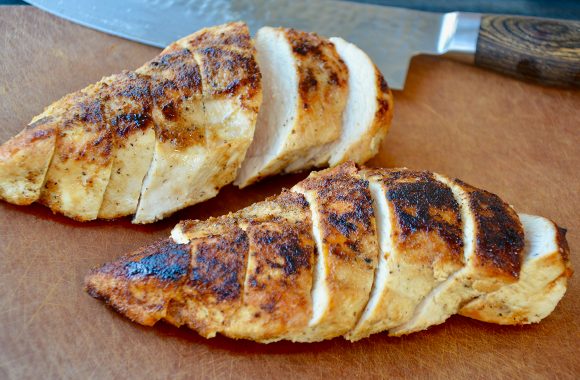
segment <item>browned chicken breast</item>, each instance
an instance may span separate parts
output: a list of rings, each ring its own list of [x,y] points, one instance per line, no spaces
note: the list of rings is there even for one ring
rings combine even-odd
[[[208,338],[219,333],[230,337],[268,342],[284,339],[308,342],[342,336],[353,341],[384,330],[393,336],[411,333],[442,322],[456,313],[484,321],[503,324],[521,324],[537,322],[551,313],[563,295],[570,275],[569,252],[563,230],[547,219],[537,216],[519,215],[496,195],[435,173],[398,169],[358,169],[350,162],[334,168],[311,174],[308,178],[282,194],[229,215],[204,221],[187,221],[177,224],[169,238],[92,271],[86,278],[86,288],[91,295],[104,300],[115,309],[138,323],[149,325],[164,320],[177,326],[186,325]]]
[[[23,205],[38,201],[50,207],[54,211],[78,220],[112,219],[134,214],[133,223],[149,223],[163,218],[180,209],[215,196],[221,187],[234,181],[242,188],[266,176],[337,164],[349,160],[362,163],[377,153],[390,125],[393,113],[393,97],[383,77],[367,55],[355,46],[339,38],[327,39],[318,35],[292,29],[265,27],[259,30],[254,43],[245,24],[239,22],[205,29],[172,43],[159,55],[138,69],[107,77],[52,104],[19,134],[0,147],[0,199]]]
[[[0,197],[12,203],[27,204],[40,200],[54,211],[78,220],[119,217],[136,213],[135,222],[142,223],[155,221],[179,209],[214,196],[222,186],[232,182],[251,142],[261,98],[261,76],[254,56],[255,52],[247,27],[242,23],[232,23],[199,31],[168,46],[160,55],[137,70],[108,77],[52,104],[21,133],[0,147]]]

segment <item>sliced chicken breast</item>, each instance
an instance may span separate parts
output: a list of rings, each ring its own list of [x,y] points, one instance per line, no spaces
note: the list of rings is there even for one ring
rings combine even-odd
[[[391,335],[402,335],[440,323],[456,312],[481,320],[504,324],[520,324],[538,321],[554,309],[566,287],[571,271],[564,231],[544,218],[522,215],[523,229],[516,213],[495,195],[434,173],[397,169],[357,170],[351,162],[312,175],[289,191],[229,215],[204,221],[185,221],[174,227],[171,237],[92,271],[86,278],[86,288],[92,296],[103,299],[121,313],[142,324],[150,325],[162,319],[177,326],[186,325],[208,338],[220,333],[229,337],[267,342],[283,339],[308,342],[342,336],[353,341],[388,328]]]
[[[157,139],[151,166],[144,181],[138,208],[134,219],[134,223],[149,223],[162,218],[181,208],[197,203],[215,196],[221,187],[232,182],[252,140],[257,114],[261,101],[261,76],[254,58],[255,51],[246,25],[242,23],[233,23],[223,26],[204,29],[169,46],[157,59],[140,69],[138,73],[149,74],[155,82],[151,91],[154,99],[152,117],[157,127]]]
[[[180,209],[215,196],[221,187],[233,181],[242,188],[268,175],[336,164],[349,159],[362,162],[376,153],[392,119],[392,96],[383,78],[367,56],[355,46],[337,38],[338,51],[332,42],[315,34],[290,29],[266,27],[258,31],[256,38],[257,53],[245,24],[238,22],[201,30],[170,45],[157,57],[136,70],[107,77],[52,104],[26,130],[0,147],[0,198],[16,204],[29,204],[38,200],[57,212],[78,220],[112,219],[134,214],[133,223],[149,223],[163,218]],[[262,71],[267,95],[262,106]]]
[[[432,173],[400,169],[388,171],[371,169],[362,172],[363,176],[369,180],[379,224],[380,257],[370,299],[362,315],[354,329],[347,334],[347,339],[354,341],[378,332],[384,331],[410,321],[417,306],[434,288],[463,266],[463,240],[459,205],[449,187],[436,179]]]
[[[498,290],[478,297],[461,308],[459,314],[482,321],[500,324],[525,324],[538,322],[550,314],[563,296],[567,287],[567,280],[571,273],[569,261],[569,249],[565,240],[565,230],[559,228],[551,221],[542,217],[523,214],[518,214],[524,229],[525,240],[524,257],[518,281],[512,284],[505,285]]]
[[[375,218],[368,181],[360,177],[353,163],[311,174],[308,178],[291,189],[303,194],[310,205],[313,218],[313,234],[318,248],[318,252],[312,292],[313,314],[303,341],[318,341],[349,332],[356,324],[369,298],[378,258],[378,244]]]
[[[329,160],[331,144],[340,137],[342,116],[347,98],[348,70],[331,42],[316,35],[291,29],[264,27],[257,32],[255,39],[258,60],[263,77],[264,89],[264,101],[260,110],[254,138],[235,182],[240,187],[248,186],[264,177],[282,172],[291,172],[305,169],[324,164]]]
[[[461,218],[463,223],[464,261],[465,265],[432,290],[417,306],[411,319],[403,324],[388,331],[390,335],[398,336],[423,330],[433,325],[442,323],[452,315],[458,313],[462,305],[478,296],[495,291],[506,284],[517,282],[521,266],[524,244],[524,231],[517,215],[511,207],[494,194],[473,187],[458,180],[452,180],[437,174],[436,178],[450,187],[461,209]]]
[[[328,164],[334,166],[349,160],[361,164],[377,154],[380,146],[389,129],[393,114],[393,96],[383,76],[368,56],[356,46],[338,37],[334,37],[329,40],[334,44],[339,55],[346,65],[349,73],[348,84],[348,97],[345,109],[342,116],[342,130],[340,138],[329,149],[331,155]]]
[[[99,218],[115,218],[136,213],[135,222],[142,223],[155,221],[179,209],[214,196],[221,187],[232,182],[250,144],[261,99],[261,77],[254,56],[255,52],[246,24],[232,23],[202,30],[171,45],[159,56],[135,71],[107,77],[52,104],[23,131],[0,148],[0,197],[13,203],[24,204],[40,201],[55,211],[81,221]]]

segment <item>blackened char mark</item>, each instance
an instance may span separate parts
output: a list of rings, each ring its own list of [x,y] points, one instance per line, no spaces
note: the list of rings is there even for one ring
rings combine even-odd
[[[171,87],[181,89],[186,97],[192,96],[195,93],[201,93],[202,83],[200,71],[199,67],[191,51],[185,48],[167,52],[156,59],[150,62],[150,66],[157,69],[164,70],[172,79],[164,82],[165,86],[161,87],[157,87],[157,91]],[[163,96],[159,93],[153,95],[154,97]]]
[[[138,102],[144,106],[150,106],[151,99],[150,88],[150,82],[151,78],[148,76],[131,72],[124,72],[117,77],[115,82],[113,85],[113,96],[120,96]]]
[[[150,125],[151,121],[151,117],[149,111],[145,109],[143,113],[133,113],[119,114],[114,116],[111,121],[111,125],[115,128],[117,136],[122,138],[126,136],[133,131],[138,130],[142,130],[146,128]]]
[[[298,207],[298,208],[309,212],[309,204],[303,194],[293,192],[286,190],[288,189],[283,189],[282,193],[278,196],[271,198],[286,209],[290,209],[294,207]]]
[[[188,272],[190,257],[189,245],[177,244],[168,239],[151,246],[136,260],[127,261],[124,266],[124,277],[131,279],[154,278],[160,281],[167,282],[176,282],[183,278]]]
[[[81,103],[80,102],[79,109],[78,119],[84,123],[97,124],[102,123],[104,119],[103,112],[103,107],[102,103],[100,99],[94,100],[88,100]]]
[[[161,110],[165,118],[173,121],[177,119],[178,112],[175,105],[174,101],[170,101],[162,106]]]
[[[260,251],[259,253],[261,259],[272,268],[277,269],[282,269],[286,276],[291,276],[299,273],[302,268],[306,269],[310,269],[312,252],[311,247],[305,247],[300,240],[298,231],[294,228],[289,227],[279,231],[273,230],[256,228],[253,232],[253,238],[256,244],[256,249]],[[272,255],[266,254],[268,250]]]
[[[297,54],[302,56],[313,55],[318,56],[322,55],[322,50],[321,48],[323,41],[316,33],[309,33],[301,31],[294,29],[288,29],[286,32],[289,41],[292,47],[293,52]]]
[[[193,254],[195,258],[193,263],[188,285],[196,290],[200,295],[213,296],[219,302],[227,300],[233,300],[239,298],[243,287],[248,249],[248,237],[244,231],[235,226],[232,231],[219,236],[213,236],[201,239],[198,244],[193,243],[194,249]]]
[[[391,171],[384,177],[388,188],[387,199],[394,205],[394,212],[401,231],[401,236],[405,238],[420,231],[427,232],[435,232],[442,238],[455,254],[461,254],[463,243],[459,206],[450,188],[435,179],[431,173],[406,170],[402,171]]]
[[[470,206],[475,219],[476,231],[476,245],[475,252],[479,261],[493,270],[517,279],[520,273],[524,243],[524,235],[523,228],[516,213],[508,204],[504,202],[496,195],[486,191],[472,187],[459,180],[455,180],[468,192]]]
[[[369,189],[369,184],[367,180],[355,178],[348,175],[340,174],[334,177],[324,178],[320,184],[318,195],[321,203],[331,204],[344,203],[347,210],[343,212],[329,211],[329,209],[322,207],[321,212],[329,223],[344,235],[348,236],[353,233],[357,233],[360,227],[366,230],[371,228],[374,215],[372,204],[372,198]]]

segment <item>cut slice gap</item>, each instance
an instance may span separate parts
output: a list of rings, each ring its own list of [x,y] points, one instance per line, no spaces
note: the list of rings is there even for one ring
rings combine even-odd
[[[301,341],[311,319],[312,309],[311,297],[315,250],[315,243],[311,235],[312,227],[310,212],[305,199],[299,194],[286,192],[275,198],[255,204],[235,214],[239,225],[248,236],[249,253],[243,289],[243,303],[236,315],[235,319],[226,331],[226,335],[236,338],[245,338],[267,343],[285,339],[293,341]]]
[[[312,233],[317,244],[318,255],[315,269],[312,293],[313,311],[308,330],[300,341],[319,341],[348,333],[355,326],[369,299],[378,259],[378,246],[375,217],[372,208],[372,201],[368,187],[368,182],[360,177],[354,164],[350,163],[331,169],[312,174],[305,180],[293,187],[291,191],[304,195],[310,206],[313,222]]]
[[[125,140],[123,145],[118,148],[116,152],[111,171],[111,176],[99,211],[98,218],[111,219],[134,214],[136,212],[143,183],[148,171],[151,166],[155,144],[155,132],[151,127],[142,131],[135,132]]]
[[[381,74],[369,57],[355,45],[337,37],[329,39],[334,44],[338,53],[347,66],[349,71],[348,85],[349,89],[347,104],[342,116],[342,130],[340,138],[328,148],[331,153],[328,165],[333,166],[349,160],[361,164],[377,154],[381,143],[388,131],[393,114],[392,110],[393,102],[392,95]]]
[[[234,184],[240,187],[244,187],[266,176],[280,172],[288,163],[282,159],[284,151],[291,148],[286,146],[294,130],[294,126],[297,122],[296,110],[298,106],[298,77],[296,63],[290,46],[282,30],[264,27],[257,32],[255,38],[256,56],[262,76],[263,90],[263,101],[259,112],[253,139],[238,174]]]
[[[363,315],[353,330],[346,335],[347,339],[354,341],[384,331],[402,324],[411,319],[417,306],[434,288],[462,266],[461,249],[460,210],[450,189],[434,177],[431,173],[401,169],[369,169],[360,172],[369,182],[379,221],[379,235],[381,243],[381,260],[375,276],[373,293]]]
[[[376,269],[371,292],[369,300],[355,327],[345,337],[350,340],[354,341],[369,336],[374,332],[378,332],[384,330],[383,324],[389,326],[388,321],[378,315],[378,309],[385,300],[384,297],[389,275],[393,272],[388,259],[393,250],[392,237],[392,226],[391,224],[392,214],[383,186],[375,181],[369,180],[369,186],[373,200],[373,207],[377,223],[377,232],[379,240],[379,258],[378,265]]]
[[[285,172],[292,172],[306,169],[326,163],[329,156],[328,147],[340,136],[342,112],[346,103],[348,70],[341,60],[332,43],[316,34],[303,32],[291,29],[264,27],[256,35],[256,47],[264,85],[264,101],[260,110],[254,139],[234,184],[240,187],[245,187],[267,176]]]
[[[320,228],[320,216],[317,207],[316,197],[306,192],[301,194],[303,194],[310,206],[312,218],[312,233],[316,243],[317,251],[315,269],[313,276],[312,299],[313,310],[309,325],[311,327],[317,326],[329,308],[329,299],[327,279],[328,273],[328,252],[324,248],[322,234]]]
[[[497,291],[479,296],[461,308],[460,314],[477,320],[500,324],[523,324],[539,322],[553,311],[566,290],[567,277],[569,276],[568,265],[563,256],[566,247],[561,246],[558,227],[551,221],[542,217],[524,214],[518,214],[524,228],[525,242],[524,258],[518,282],[504,286]]]
[[[398,336],[423,330],[433,325],[442,323],[448,318],[459,310],[459,306],[481,294],[471,287],[473,272],[472,264],[475,253],[475,226],[474,217],[470,208],[468,196],[462,188],[453,181],[439,174],[435,174],[436,179],[451,188],[456,200],[460,206],[462,223],[464,250],[463,255],[465,266],[459,270],[435,287],[417,306],[411,319],[404,323],[389,330],[389,335]]]

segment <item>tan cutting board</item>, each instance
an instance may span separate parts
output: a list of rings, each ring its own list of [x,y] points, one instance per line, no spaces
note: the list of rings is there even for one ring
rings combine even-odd
[[[580,377],[579,279],[575,276],[564,299],[552,315],[538,325],[523,327],[500,327],[457,317],[428,331],[402,338],[390,338],[380,334],[355,344],[338,339],[317,344],[280,343],[263,345],[219,337],[208,341],[187,330],[161,325],[149,329],[132,323],[82,292],[82,279],[88,269],[167,234],[178,219],[215,216],[248,205],[297,182],[303,175],[274,178],[242,191],[228,187],[215,199],[188,209],[159,224],[133,227],[128,220],[80,224],[53,214],[43,206],[19,207],[0,202],[0,378],[236,378],[408,378],[481,378]],[[436,58],[422,57],[413,60],[405,92],[397,92],[393,129],[372,166],[403,166],[440,171],[499,194],[520,211],[548,216],[567,228],[574,266],[580,271],[580,93],[536,86],[468,66]],[[27,7],[0,7],[0,141],[6,140],[25,126],[42,108],[63,95],[107,75],[128,68],[135,68],[156,54],[158,50],[90,30]]]

